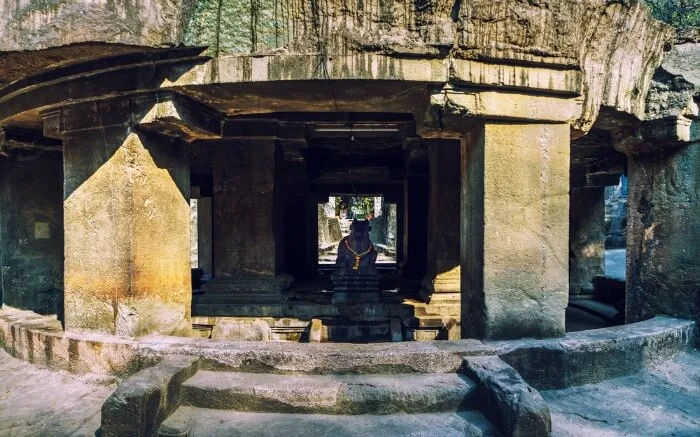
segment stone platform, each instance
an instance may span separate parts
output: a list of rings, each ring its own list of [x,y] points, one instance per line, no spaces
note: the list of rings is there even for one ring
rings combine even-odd
[[[316,429],[319,435],[331,435],[331,429],[347,429],[347,435],[359,435],[355,426],[361,413],[367,430],[377,429],[410,416],[416,431],[427,430],[442,422],[446,436],[460,429],[467,435],[548,435],[551,430],[549,409],[537,390],[565,388],[635,373],[649,365],[685,350],[695,341],[695,323],[663,316],[629,325],[567,334],[562,338],[483,342],[479,340],[437,341],[359,344],[228,341],[153,335],[136,339],[65,332],[55,318],[12,309],[0,310],[0,344],[12,355],[37,364],[78,373],[89,372],[129,376],[102,407],[102,430],[105,436],[128,435],[205,435],[222,419],[237,421],[228,431],[245,434],[256,427],[271,436],[280,423],[268,421],[270,413],[282,416],[290,425],[290,435],[300,435],[293,430]]]
[[[608,328],[568,333],[561,338],[500,341],[463,340],[359,344],[234,341],[215,341],[210,339],[152,335],[135,339],[99,334],[85,334],[63,331],[55,317],[38,315],[32,312],[5,308],[0,311],[0,345],[11,355],[42,366],[79,373],[128,374],[172,354],[200,356],[213,365],[233,369],[248,368],[267,369],[274,373],[355,373],[378,367],[385,371],[438,372],[451,372],[461,367],[463,356],[497,355],[524,374],[528,382],[538,387],[564,387],[633,373],[643,368],[648,362],[667,357],[687,348],[696,339],[695,322],[661,316],[646,321]]]

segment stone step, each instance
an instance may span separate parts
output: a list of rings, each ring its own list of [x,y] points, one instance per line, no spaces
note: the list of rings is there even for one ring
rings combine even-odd
[[[405,436],[476,437],[499,436],[496,428],[478,411],[459,412],[379,415],[342,415],[259,413],[206,409],[183,406],[175,411],[160,427],[159,436],[164,437],[184,436],[197,437],[237,436],[242,437],[305,437],[309,436],[320,437],[380,436],[384,437]]]
[[[381,414],[428,412],[444,412],[474,409],[476,384],[465,376],[454,373],[441,374],[309,375],[292,375],[212,371],[201,370],[182,384],[182,404],[206,408],[261,412],[335,414],[355,415],[368,413]]]

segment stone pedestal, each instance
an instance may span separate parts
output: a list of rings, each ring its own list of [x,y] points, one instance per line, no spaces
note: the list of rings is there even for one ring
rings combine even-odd
[[[132,133],[128,125],[114,125],[66,132],[64,138],[65,320],[67,329],[101,331],[119,335],[135,336],[158,332],[168,333],[187,328],[190,315],[191,296],[189,178],[189,152],[185,145]]]
[[[279,166],[282,161],[282,149],[274,138],[243,138],[224,142],[215,146],[213,162],[214,206],[213,231],[214,235],[214,280],[206,284],[202,290],[213,292],[239,292],[277,295],[291,284],[288,277],[282,276],[283,268],[282,219],[279,180]]]
[[[570,232],[569,236],[570,254],[569,291],[571,295],[592,293],[593,289],[592,279],[596,276],[604,274],[605,241],[605,212],[604,187],[581,188],[572,188],[570,196]]]
[[[345,292],[349,293],[358,292],[377,292],[379,288],[379,280],[377,274],[333,274],[331,277],[334,292]]]
[[[696,143],[677,149],[669,149],[642,156],[628,156],[629,182],[627,248],[627,285],[626,318],[628,323],[643,320],[658,314],[662,314],[700,321],[700,144]]]
[[[566,124],[534,124],[499,122],[486,122],[477,131],[472,141],[462,141],[462,270],[462,336],[490,339],[557,336],[564,334],[564,321],[568,295],[569,128]]]

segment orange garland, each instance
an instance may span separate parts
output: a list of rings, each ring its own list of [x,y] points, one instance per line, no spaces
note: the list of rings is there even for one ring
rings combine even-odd
[[[372,243],[370,241],[370,244],[367,250],[359,254],[354,250],[352,249],[348,243],[348,242],[347,238],[345,241],[345,245],[347,249],[351,252],[352,252],[355,257],[355,263],[353,266],[353,270],[359,270],[360,265],[359,267],[360,259],[361,257],[368,254],[372,251],[373,247]]]

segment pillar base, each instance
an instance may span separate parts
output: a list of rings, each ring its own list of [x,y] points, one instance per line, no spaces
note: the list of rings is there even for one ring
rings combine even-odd
[[[280,275],[272,277],[247,277],[225,278],[215,278],[202,285],[201,290],[207,293],[232,293],[236,294],[243,293],[253,296],[278,294],[289,289],[293,281],[292,277],[288,275]]]

